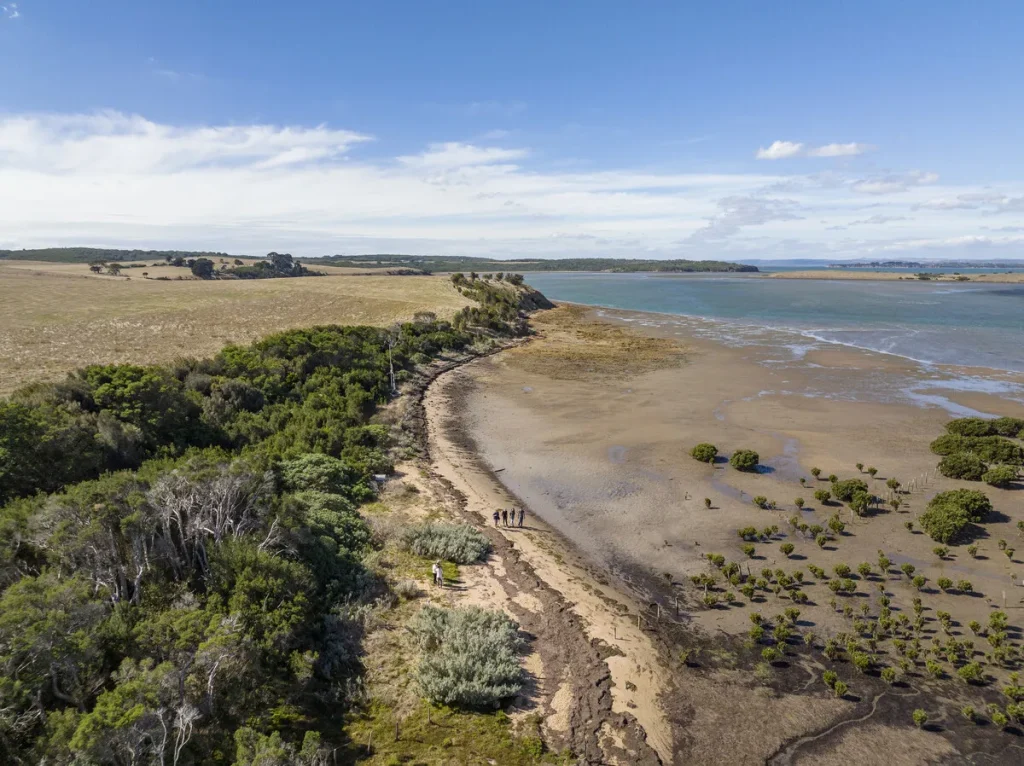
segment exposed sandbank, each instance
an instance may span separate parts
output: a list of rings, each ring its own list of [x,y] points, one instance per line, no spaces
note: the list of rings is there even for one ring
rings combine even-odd
[[[913,282],[920,281],[912,269],[896,272],[836,269],[817,269],[813,270],[768,273],[764,275],[770,278],[793,279],[862,280],[908,281]],[[928,273],[928,280],[922,281],[962,282],[1016,283],[1024,283],[1024,272],[999,272],[995,270],[991,273],[954,274],[951,269],[948,273],[936,274]]]

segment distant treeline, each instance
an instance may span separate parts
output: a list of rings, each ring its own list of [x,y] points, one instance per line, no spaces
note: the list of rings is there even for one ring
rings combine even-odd
[[[683,273],[706,272],[759,272],[756,266],[720,261],[615,259],[609,258],[538,259],[507,261],[474,257],[448,256],[421,256],[388,254],[370,255],[329,256],[316,261],[320,263],[352,267],[403,267],[419,269],[430,272],[506,271],[510,269],[520,272],[594,271],[617,272],[666,272]]]
[[[681,259],[667,260],[620,259],[610,258],[532,259],[509,261],[476,257],[454,256],[422,256],[395,254],[372,254],[368,255],[336,255],[313,259],[315,263],[360,268],[405,268],[428,272],[506,271],[530,272],[555,271],[654,272],[684,273],[707,272],[759,272],[757,266],[710,260],[693,261]],[[72,247],[23,250],[0,250],[0,259],[84,263],[164,259],[235,258],[236,256],[217,252],[150,250],[129,250]]]
[[[217,252],[166,250],[130,250],[78,247],[13,250],[0,250],[0,259],[41,261],[75,263],[86,263],[120,261],[132,261],[152,259],[161,259],[166,260],[180,257],[184,259],[211,258],[235,258],[227,253]]]

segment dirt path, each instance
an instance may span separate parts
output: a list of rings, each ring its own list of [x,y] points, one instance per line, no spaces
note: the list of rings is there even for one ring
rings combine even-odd
[[[673,731],[658,700],[666,689],[667,673],[649,636],[637,628],[638,607],[624,594],[603,583],[560,541],[555,532],[528,511],[524,527],[494,527],[491,517],[493,510],[521,505],[497,480],[489,468],[480,463],[459,422],[461,391],[468,383],[462,367],[441,374],[429,385],[419,405],[426,442],[428,483],[436,500],[451,512],[487,529],[495,550],[482,576],[468,573],[461,596],[466,601],[503,609],[513,614],[533,641],[525,664],[531,676],[532,708],[542,713],[552,744],[569,747],[587,763],[673,763]]]

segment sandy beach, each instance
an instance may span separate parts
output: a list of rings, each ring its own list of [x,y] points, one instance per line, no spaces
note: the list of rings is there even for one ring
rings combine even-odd
[[[503,532],[536,573],[539,587],[553,588],[574,610],[587,637],[625,658],[608,660],[613,709],[629,715],[645,732],[644,738],[666,763],[705,762],[728,736],[736,763],[836,763],[855,754],[865,763],[918,763],[957,753],[950,740],[890,728],[894,702],[879,704],[885,688],[870,692],[878,678],[863,677],[855,708],[826,694],[810,664],[811,681],[753,677],[741,646],[752,608],[776,613],[791,603],[773,598],[750,607],[702,608],[688,578],[708,571],[707,552],[743,562],[737,528],[777,526],[780,531],[759,543],[749,569],[849,565],[875,561],[883,549],[895,568],[882,581],[897,605],[917,594],[895,567],[910,563],[933,584],[940,576],[973,581],[975,598],[929,589],[929,609],[952,612],[959,625],[986,618],[995,607],[1021,612],[1021,558],[999,555],[995,541],[1017,539],[1016,521],[1024,519],[1024,499],[1020,492],[991,490],[997,521],[986,525],[981,556],[968,558],[961,547],[940,560],[929,537],[907,529],[936,491],[977,485],[938,477],[929,445],[958,407],[1017,417],[1024,413],[1022,403],[992,393],[947,389],[927,400],[903,381],[924,374],[915,363],[888,355],[840,347],[818,349],[782,365],[760,347],[731,348],[691,332],[685,324],[645,314],[565,306],[533,317],[538,334],[531,342],[465,366],[436,383],[425,400],[432,442],[431,465],[466,498],[467,507],[486,524],[493,508],[521,502],[536,526],[530,534]],[[890,476],[911,488],[899,511],[858,518],[843,506],[821,506],[812,494],[829,483],[810,478],[814,466],[843,478],[862,477],[881,496]],[[835,636],[849,630],[849,616],[831,605],[821,582],[801,610],[801,626],[815,637]],[[687,454],[693,444],[707,441],[726,455],[741,447],[758,451],[763,469],[756,474],[699,463]],[[822,524],[838,512],[847,530],[823,549],[788,525],[791,517]],[[672,657],[681,636],[690,636],[703,653],[716,656],[698,673]],[[858,726],[885,745],[885,758],[863,753],[847,725],[830,729],[857,710]],[[676,598],[682,604],[666,625],[630,622],[658,606],[669,613]],[[877,400],[881,378],[898,380],[908,395],[891,401]],[[761,510],[751,502],[758,494],[775,501],[777,510]],[[746,710],[742,732],[724,709]],[[858,462],[879,468],[875,480],[855,469]],[[784,541],[796,546],[788,557],[779,550]],[[1016,385],[1021,376],[991,373]],[[802,511],[793,502],[798,495],[807,501]],[[948,370],[954,380],[967,370]]]

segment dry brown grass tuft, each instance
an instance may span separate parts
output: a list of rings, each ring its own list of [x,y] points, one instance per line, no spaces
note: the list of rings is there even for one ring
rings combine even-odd
[[[89,276],[87,267],[80,264],[35,264],[0,261],[0,395],[30,381],[60,379],[68,372],[90,363],[158,363],[213,354],[228,343],[243,343],[283,330],[320,324],[366,324],[380,326],[411,318],[417,311],[430,311],[447,318],[470,303],[443,277],[337,276],[291,279],[216,281],[166,281]]]
[[[570,380],[597,374],[608,377],[637,374],[679,365],[686,361],[687,349],[671,339],[644,337],[603,322],[588,319],[588,309],[577,306],[561,306],[553,310],[537,314],[531,322],[541,336],[536,341],[507,353],[508,364],[532,373],[543,374],[553,379]]]

